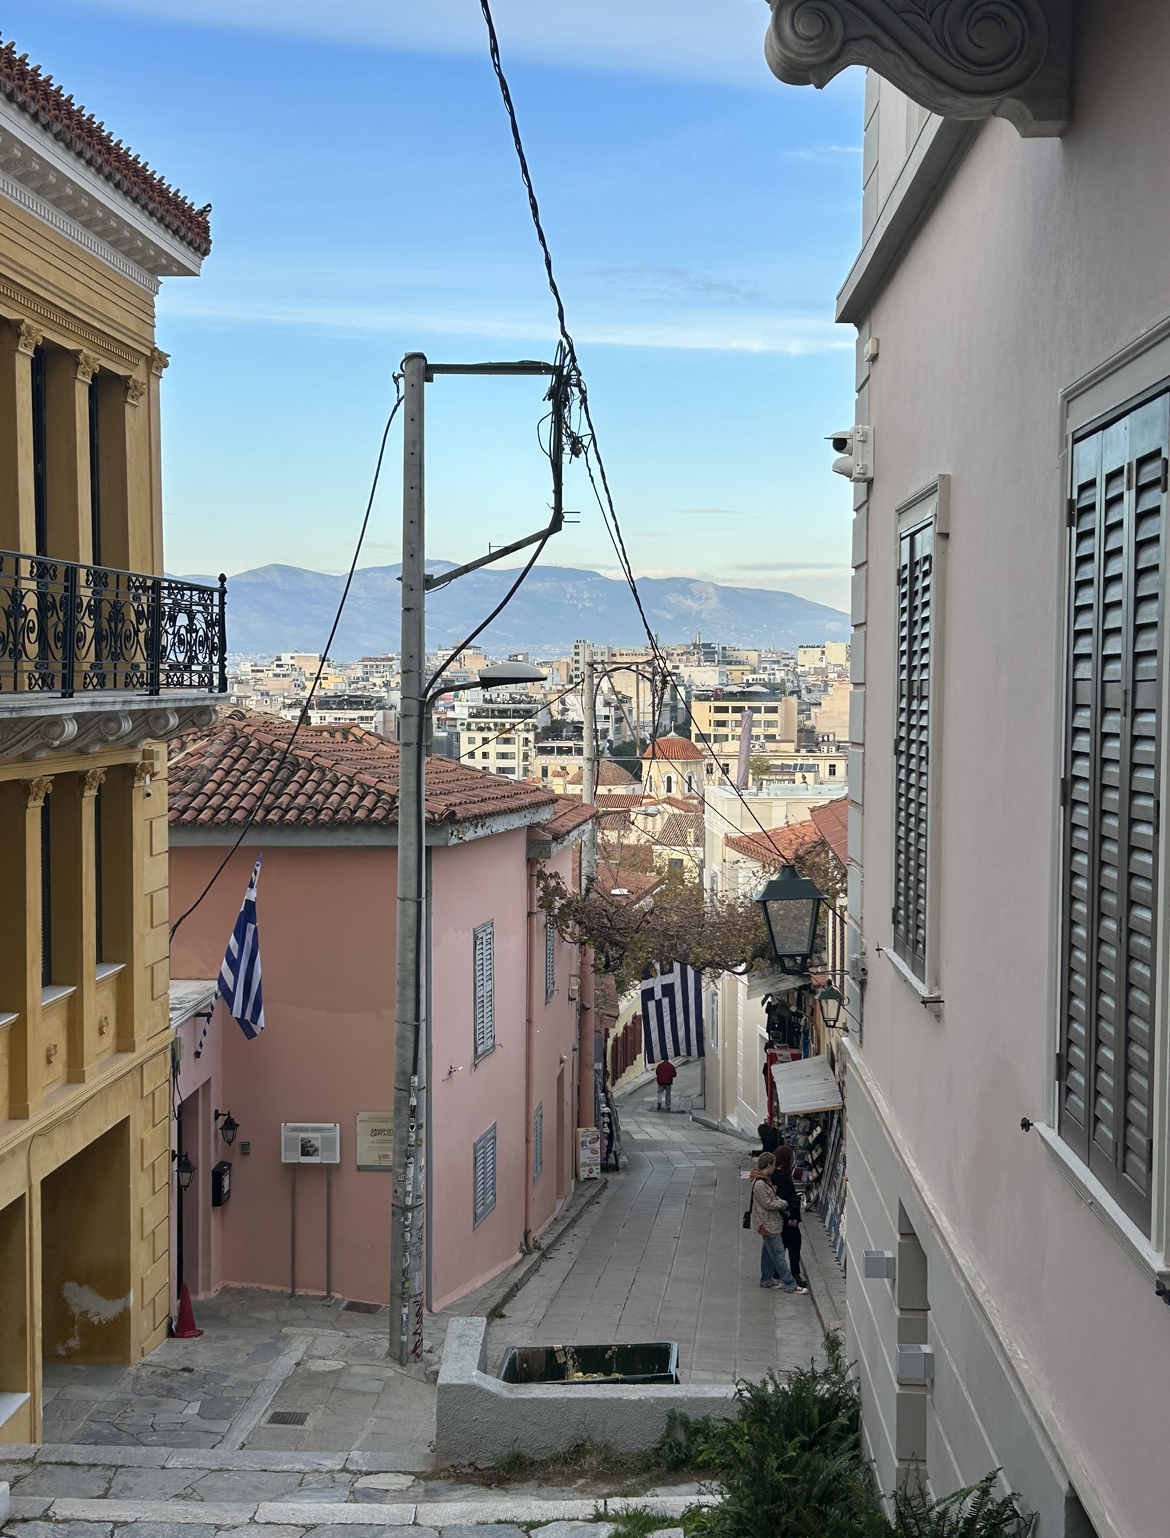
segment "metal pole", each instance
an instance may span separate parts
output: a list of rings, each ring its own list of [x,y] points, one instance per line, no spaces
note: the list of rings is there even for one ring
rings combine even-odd
[[[393,1123],[394,1155],[390,1296],[390,1355],[405,1365],[421,1350],[424,1192],[423,1175],[424,1102],[421,1095],[424,1000],[424,804],[425,654],[424,395],[428,360],[418,352],[404,358],[404,446],[400,668],[401,680],[397,872],[395,1015]]]
[[[331,1164],[326,1164],[326,1214],[325,1237],[325,1284],[326,1302],[332,1301],[331,1277]]]
[[[596,799],[597,771],[597,742],[595,712],[595,687],[592,648],[590,643],[585,643],[583,656],[582,699],[584,723],[584,753],[582,794],[585,804],[594,804]],[[587,888],[594,880],[596,860],[596,820],[588,825],[582,845],[582,885]]]
[[[295,1163],[290,1166],[291,1170],[290,1250],[290,1297],[294,1299],[296,1295],[295,1280],[296,1217],[296,1175],[297,1167]]]

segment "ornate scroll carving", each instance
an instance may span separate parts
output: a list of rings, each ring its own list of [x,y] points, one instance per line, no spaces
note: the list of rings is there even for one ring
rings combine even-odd
[[[146,382],[130,376],[125,382],[127,404],[132,407],[137,407],[145,395],[147,387]]]
[[[45,776],[32,779],[26,783],[27,807],[31,810],[39,809],[43,806],[46,795],[52,792],[53,782],[52,777]]]
[[[82,796],[88,798],[96,797],[98,791],[106,777],[106,770],[94,768],[85,772]]]
[[[77,377],[80,382],[90,383],[100,367],[101,360],[96,354],[83,350],[75,354],[76,361]]]
[[[788,84],[822,86],[851,63],[867,65],[932,113],[964,119],[1004,116],[1026,137],[1059,134],[1071,118],[1071,0],[770,0],[773,15],[764,46],[770,70]]]
[[[152,373],[160,378],[170,361],[169,354],[156,348],[151,351],[149,358]]]
[[[31,356],[43,341],[43,334],[30,320],[22,320],[16,323],[16,347],[18,351]]]

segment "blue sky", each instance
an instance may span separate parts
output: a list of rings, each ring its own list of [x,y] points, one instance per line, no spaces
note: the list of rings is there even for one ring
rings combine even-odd
[[[337,572],[347,566],[398,361],[407,349],[450,361],[552,355],[554,320],[474,0],[9,0],[2,31],[197,203],[212,202],[213,251],[200,279],[165,282],[159,302],[159,342],[173,357],[163,385],[167,565],[171,571],[234,572],[273,561]],[[764,0],[496,0],[497,29],[635,571],[784,589],[845,608],[850,488],[830,473],[826,433],[851,418],[851,331],[832,324],[833,297],[856,251],[860,211],[861,79],[851,70],[823,92],[782,87],[763,64]],[[440,381],[428,390],[428,550],[461,561],[539,526],[545,515],[548,471],[534,444],[540,392],[530,381]],[[584,511],[548,558],[615,574],[615,557],[583,485],[571,482],[567,503]],[[400,474],[395,443],[362,564],[397,560]]]

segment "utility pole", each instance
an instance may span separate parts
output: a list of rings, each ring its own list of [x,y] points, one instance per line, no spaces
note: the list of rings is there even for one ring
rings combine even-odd
[[[423,1302],[422,1286],[425,1195],[424,1061],[425,851],[425,562],[424,401],[427,359],[414,352],[404,359],[404,459],[403,484],[400,672],[401,676],[397,866],[392,1228],[391,1235],[391,1355],[405,1365],[421,1350]]]
[[[586,642],[583,657],[582,698],[584,725],[584,756],[582,793],[585,804],[595,804],[597,781],[597,741],[595,711],[595,689],[593,655],[591,643]],[[596,865],[596,821],[588,825],[582,845],[582,887],[587,890],[594,878]]]

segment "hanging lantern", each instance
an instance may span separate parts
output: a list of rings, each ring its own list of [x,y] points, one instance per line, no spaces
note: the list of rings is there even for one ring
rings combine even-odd
[[[810,959],[816,948],[818,921],[824,896],[814,882],[800,876],[793,867],[787,866],[767,884],[757,900],[762,908],[773,956],[781,971],[790,975],[802,976],[807,973]]]

